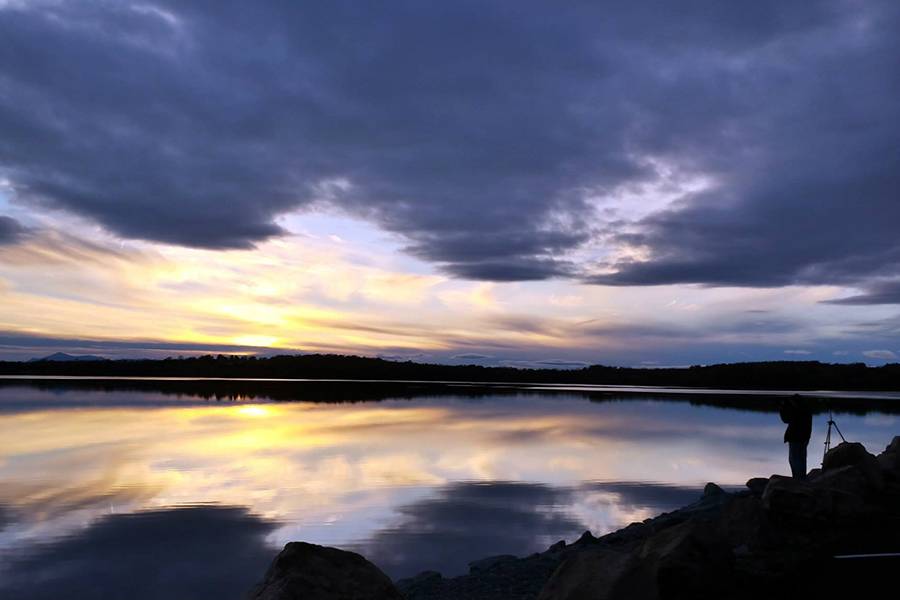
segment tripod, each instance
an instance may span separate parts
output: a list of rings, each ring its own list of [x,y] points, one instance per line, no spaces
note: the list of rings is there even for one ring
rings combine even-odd
[[[833,413],[831,409],[829,409],[829,419],[827,423],[827,431],[824,446],[823,461],[822,463],[824,467],[824,460],[831,446],[831,437],[832,427],[837,432],[843,442],[847,442],[833,418]]]

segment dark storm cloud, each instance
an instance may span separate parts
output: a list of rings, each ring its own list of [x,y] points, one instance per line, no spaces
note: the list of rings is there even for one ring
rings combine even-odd
[[[15,243],[23,237],[26,231],[24,227],[18,223],[15,219],[0,215],[0,245]]]
[[[852,281],[888,271],[900,256],[893,223],[900,221],[898,136],[900,80],[895,2],[637,2],[393,3],[388,6],[354,2],[188,3],[163,0],[134,5],[117,2],[13,4],[0,12],[0,175],[9,180],[17,202],[60,207],[91,217],[122,236],[213,248],[240,248],[281,233],[276,216],[320,200],[406,236],[408,251],[459,277],[503,281],[571,277],[617,285],[676,283],[763,285]],[[660,183],[669,173],[702,175],[714,184],[704,192],[684,192],[678,204],[634,223],[615,211],[598,223],[596,198],[608,200],[630,186]],[[603,276],[592,276],[567,253],[595,240],[645,246],[650,262],[606,264]]]
[[[159,358],[181,354],[226,353],[264,353],[279,352],[279,350],[266,347],[244,346],[239,345],[171,342],[148,340],[90,340],[74,338],[63,338],[0,330],[0,360],[19,360],[42,357],[54,352],[83,353],[98,354],[108,358],[133,357],[137,356]]]
[[[525,256],[521,256],[506,260],[484,260],[476,262],[461,262],[446,265],[443,270],[450,275],[458,278],[467,279],[497,281],[532,281],[572,275],[572,265],[565,261],[548,260],[541,258]]]
[[[632,231],[615,234],[619,241],[649,249],[652,259],[645,262],[622,262],[612,265],[618,272],[591,278],[592,282],[622,285],[685,283],[720,285],[778,286],[793,284],[846,284],[871,276],[896,274],[900,258],[900,241],[895,232],[900,219],[900,156],[895,150],[900,142],[900,105],[894,100],[900,92],[900,44],[894,32],[898,23],[897,4],[864,2],[855,17],[848,15],[837,24],[822,24],[798,36],[777,40],[760,54],[769,60],[747,62],[741,75],[723,80],[749,112],[744,116],[734,112],[732,122],[740,136],[731,148],[713,142],[706,152],[719,152],[719,185],[685,199],[676,206],[644,218]]]
[[[206,506],[108,516],[69,537],[21,551],[10,559],[0,584],[0,593],[8,600],[24,599],[36,600],[60,597],[60,591],[73,600],[98,598],[169,599],[213,599],[239,597],[259,581],[277,550],[265,545],[264,538],[275,526],[239,508]]]
[[[827,301],[824,303],[843,305],[866,305],[889,304],[900,304],[900,280],[890,280],[886,281],[879,281],[871,283],[867,288],[864,293],[843,298],[835,299]]]

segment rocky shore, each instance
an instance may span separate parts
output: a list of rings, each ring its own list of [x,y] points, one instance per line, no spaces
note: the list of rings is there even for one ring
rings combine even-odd
[[[848,593],[848,597],[895,596],[900,568],[900,549],[900,439],[898,435],[877,458],[858,443],[842,443],[827,454],[822,468],[811,471],[806,482],[776,475],[748,480],[746,490],[728,493],[710,482],[698,502],[598,538],[586,532],[572,545],[561,541],[544,552],[525,557],[499,556],[473,561],[468,574],[448,579],[433,571],[394,582],[359,554],[297,542],[290,543],[275,559],[264,580],[250,596],[255,600],[458,600],[537,600],[715,598],[801,598]]]

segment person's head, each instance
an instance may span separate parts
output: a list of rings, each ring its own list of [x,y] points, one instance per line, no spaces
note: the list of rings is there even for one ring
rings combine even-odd
[[[791,405],[799,409],[810,410],[811,408],[811,404],[810,400],[806,397],[799,394],[793,394],[790,399]]]

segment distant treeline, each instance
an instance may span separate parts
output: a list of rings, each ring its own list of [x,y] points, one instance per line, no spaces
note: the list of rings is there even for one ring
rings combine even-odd
[[[862,363],[831,364],[814,361],[782,361],[726,364],[658,369],[615,367],[596,365],[574,370],[552,369],[527,369],[470,365],[458,366],[395,361],[355,356],[310,354],[276,356],[267,358],[224,355],[152,360],[0,362],[0,375],[108,376],[345,379],[546,383],[669,386],[711,388],[812,390],[875,390],[900,391],[900,364],[889,364],[879,367],[870,367]]]
[[[429,400],[450,397],[478,400],[489,398],[521,396],[544,397],[577,397],[597,403],[621,402],[649,398],[653,400],[761,412],[778,412],[781,396],[748,395],[741,392],[708,394],[676,393],[669,391],[638,392],[627,389],[569,388],[561,391],[552,386],[505,383],[413,382],[385,381],[256,379],[146,378],[107,379],[99,378],[25,378],[0,379],[0,392],[27,387],[52,392],[65,405],[64,395],[72,391],[112,393],[118,392],[160,394],[186,401],[225,402],[287,401],[322,403],[351,403],[425,399]],[[804,392],[814,413],[832,411],[864,415],[872,411],[894,415],[900,414],[900,402],[890,398],[842,398],[820,397]],[[118,394],[114,396],[129,405],[128,398]],[[0,411],[11,406],[0,402]],[[17,397],[13,394],[6,399]]]

